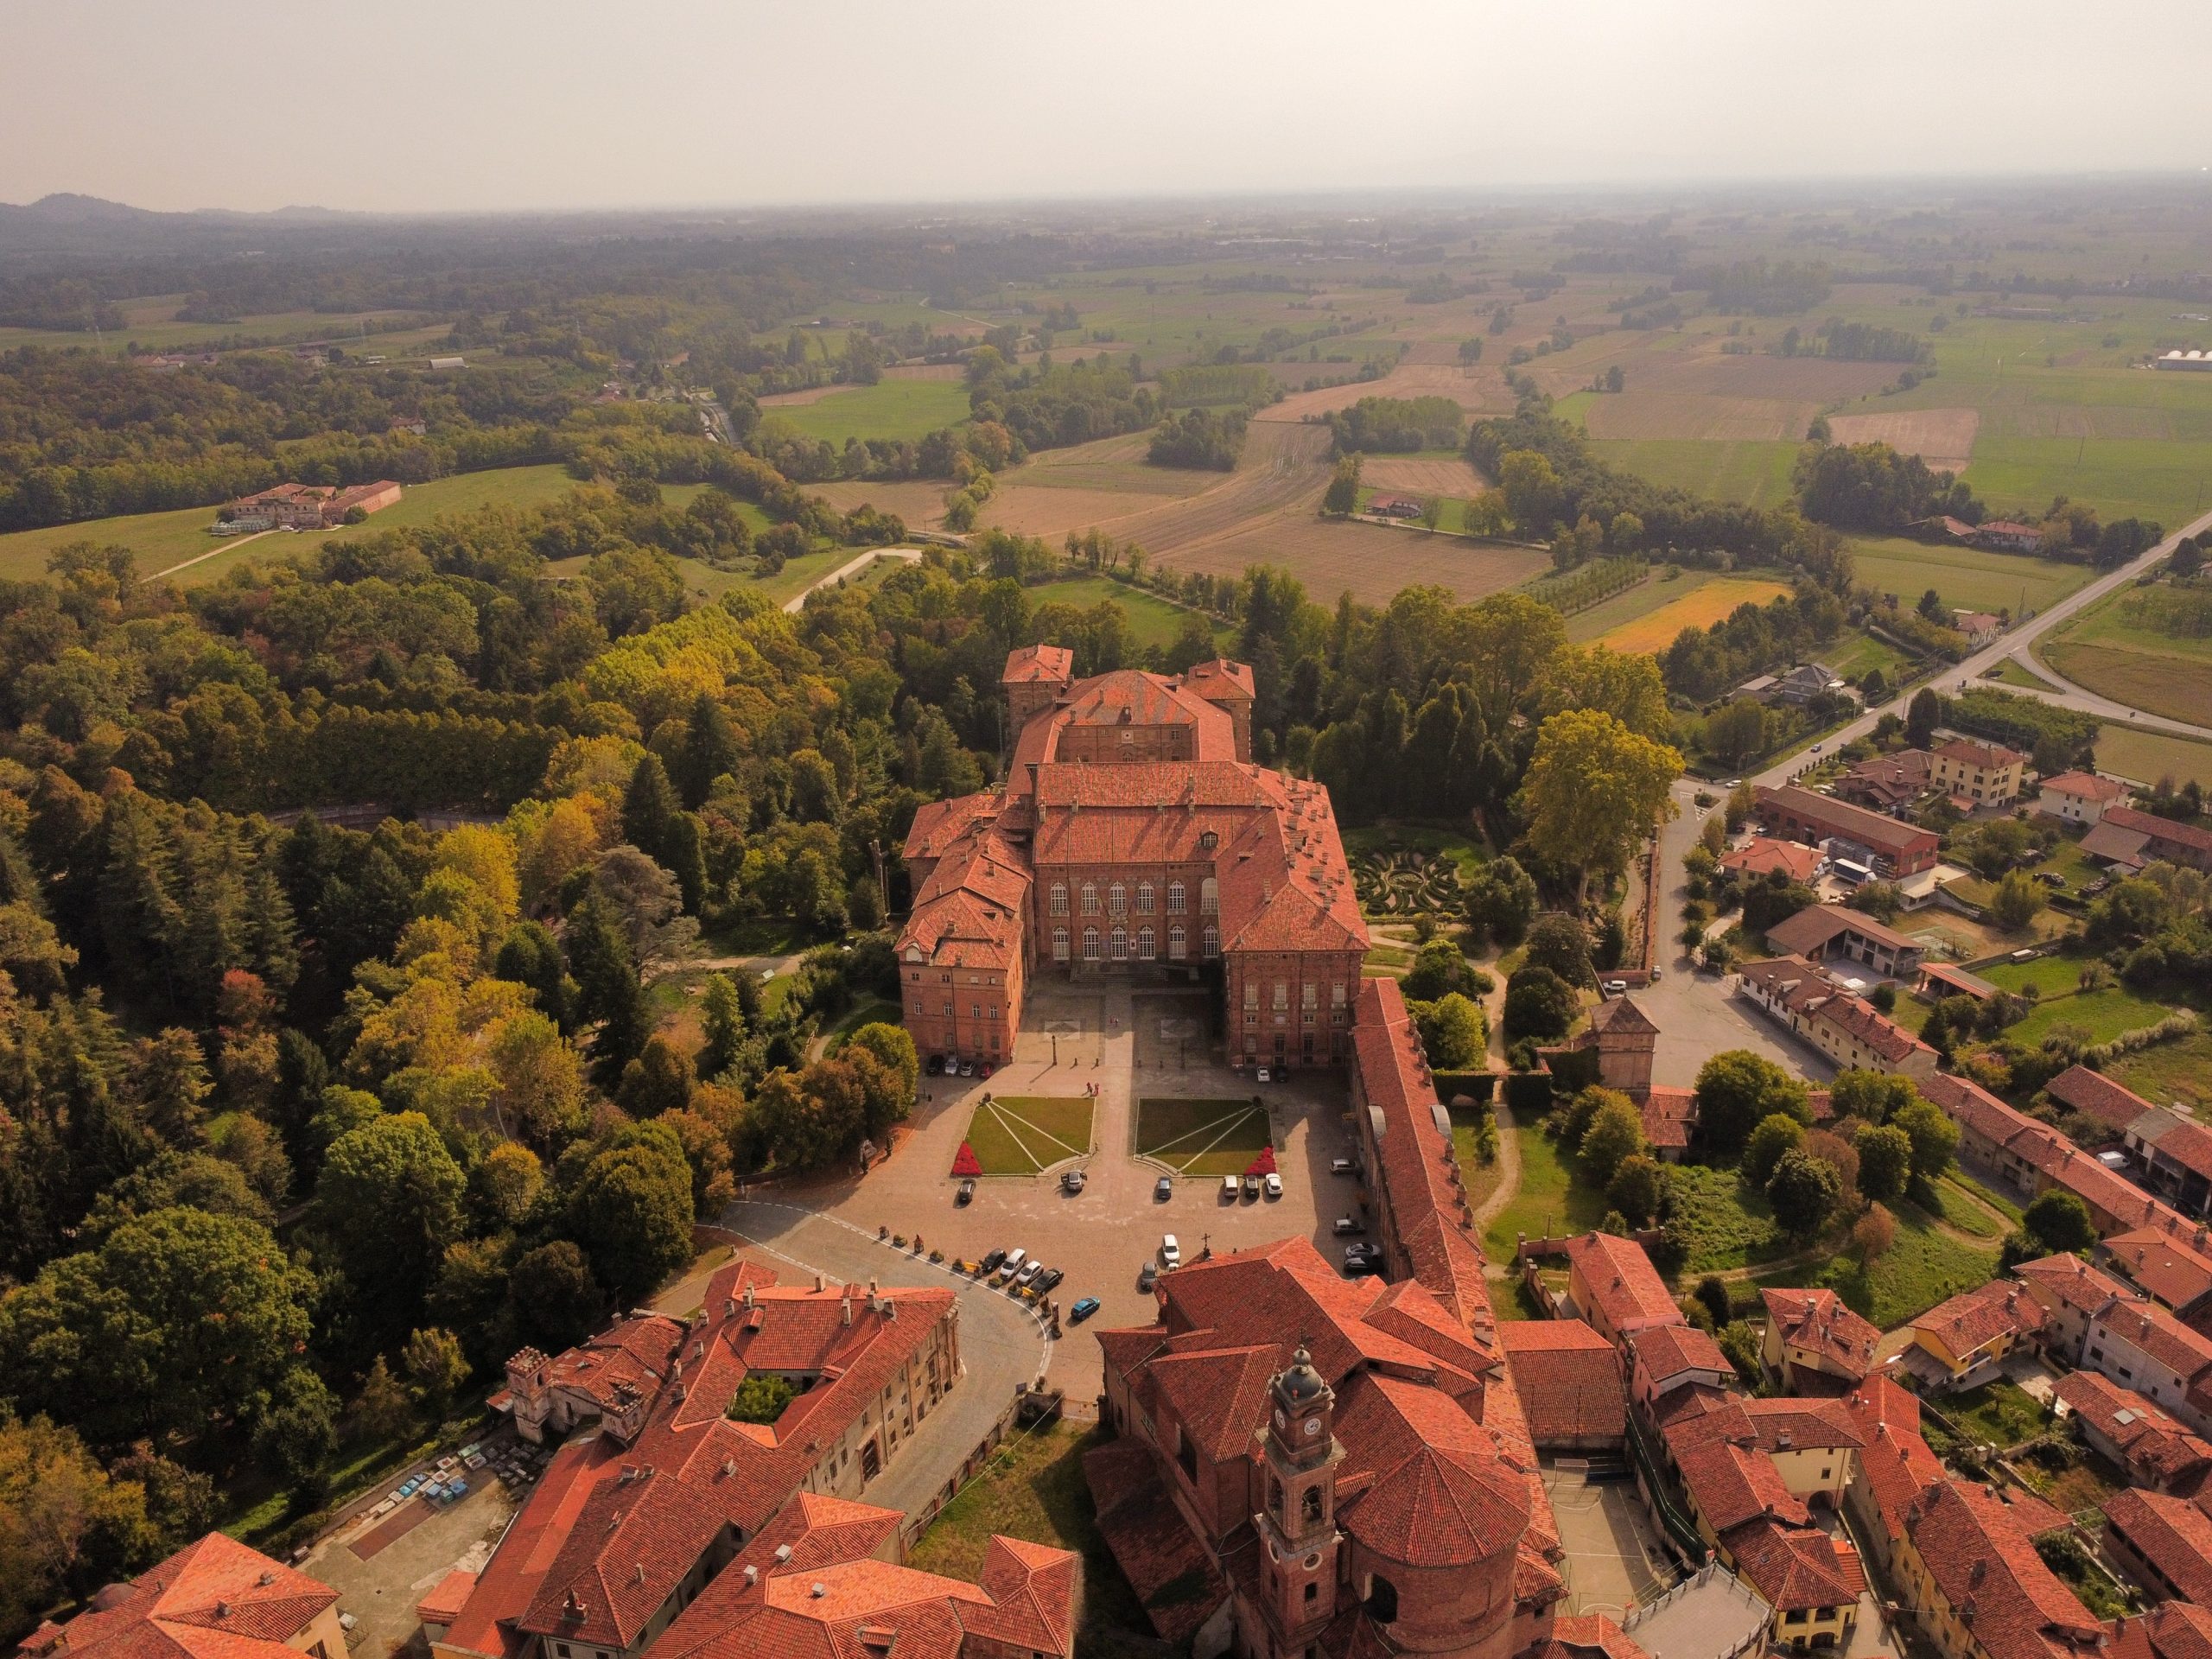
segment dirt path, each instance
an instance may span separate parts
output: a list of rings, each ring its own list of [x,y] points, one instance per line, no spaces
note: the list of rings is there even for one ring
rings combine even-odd
[[[1513,1132],[1516,1126],[1510,1109],[1500,1100],[1493,1104],[1493,1115],[1497,1130],[1498,1185],[1473,1211],[1472,1229],[1480,1234],[1516,1195],[1520,1183],[1521,1163],[1516,1138]],[[1498,1276],[1505,1276],[1505,1270],[1499,1269]]]
[[[806,598],[815,592],[836,584],[864,569],[877,559],[887,558],[912,563],[922,557],[919,549],[886,548],[866,550],[817,581],[782,606],[784,612],[796,615],[802,613]]]
[[[208,550],[155,573],[145,580],[159,580],[174,575],[213,557],[274,533],[273,529],[221,540]]]

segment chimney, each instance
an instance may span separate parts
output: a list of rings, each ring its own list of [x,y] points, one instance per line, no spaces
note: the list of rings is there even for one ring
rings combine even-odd
[[[825,1288],[825,1276],[818,1271],[814,1274],[814,1292],[818,1294],[823,1293]]]
[[[842,1321],[843,1325],[849,1327],[853,1323],[852,1300],[851,1296],[848,1295],[841,1299]]]
[[[756,1300],[754,1285],[748,1280],[743,1287],[743,1305],[749,1309],[755,1306]],[[817,1288],[819,1276],[817,1274]]]
[[[779,1564],[788,1564],[791,1559],[793,1553],[791,1546],[787,1543],[779,1545],[774,1552],[774,1558]]]
[[[819,1581],[816,1581],[810,1585],[810,1594],[812,1599],[821,1599],[826,1596],[826,1586]]]
[[[745,1581],[748,1586],[757,1585],[759,1579],[759,1569],[756,1565],[748,1564],[743,1568]]]

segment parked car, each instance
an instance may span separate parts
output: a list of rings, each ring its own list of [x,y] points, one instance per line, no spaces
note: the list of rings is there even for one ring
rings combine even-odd
[[[1040,1295],[1047,1294],[1063,1281],[1065,1275],[1063,1270],[1051,1267],[1039,1274],[1033,1287],[1036,1293]]]
[[[1099,1300],[1095,1297],[1086,1296],[1077,1300],[1070,1309],[1069,1318],[1071,1323],[1081,1323],[1097,1312],[1100,1306]]]
[[[926,1074],[932,1077],[942,1075],[944,1065],[944,1056],[932,1053],[928,1058],[925,1069]]]
[[[1153,1262],[1147,1261],[1141,1268],[1137,1283],[1140,1292],[1151,1292],[1156,1285],[1158,1275],[1158,1269]]]
[[[1166,1201],[1172,1196],[1173,1184],[1170,1176],[1163,1175],[1157,1179],[1154,1191],[1154,1201]]]
[[[1179,1267],[1181,1260],[1179,1243],[1175,1235],[1169,1233],[1164,1235],[1159,1255],[1160,1264],[1165,1268],[1171,1269]]]
[[[1344,1276],[1355,1278],[1379,1274],[1382,1268],[1382,1262],[1379,1257],[1364,1255],[1355,1255],[1348,1252],[1344,1258],[1343,1269]]]
[[[1013,1278],[1012,1282],[1016,1289],[1027,1288],[1035,1283],[1045,1270],[1042,1262],[1033,1258],[1027,1262]]]
[[[1624,995],[1629,988],[1625,980],[1616,978],[1603,982],[1602,991],[1604,995],[1608,996]]]
[[[1236,1177],[1233,1174],[1223,1176],[1221,1192],[1222,1198],[1226,1202],[1235,1203],[1239,1196],[1240,1184]]]
[[[1270,1172],[1263,1178],[1263,1192],[1268,1199],[1279,1199],[1282,1195],[1283,1190],[1281,1178],[1278,1173]]]
[[[960,1070],[960,1076],[964,1078],[974,1077],[976,1072],[976,1062],[972,1059],[963,1060]]]
[[[986,1274],[994,1272],[1005,1262],[1007,1255],[1006,1249],[995,1248],[983,1256],[979,1264],[980,1272]]]
[[[997,1270],[997,1276],[1003,1280],[1011,1281],[1017,1275],[1027,1261],[1027,1251],[1023,1249],[1017,1247],[1006,1255]]]
[[[1331,1160],[1330,1171],[1332,1175],[1340,1176],[1351,1176],[1356,1173],[1356,1166],[1353,1159],[1339,1157]]]
[[[1256,1080],[1262,1084],[1266,1084],[1271,1081],[1271,1072],[1268,1067],[1262,1066],[1256,1068],[1255,1073]]]
[[[2047,886],[2055,889],[2063,888],[2067,885],[2064,876],[2058,872],[2046,870],[2036,872],[2036,879]]]
[[[980,1068],[979,1076],[982,1078],[987,1079],[992,1076],[995,1068],[992,1063],[988,1061],[982,1063]]]
[[[1261,1185],[1259,1177],[1254,1174],[1247,1173],[1243,1179],[1243,1196],[1246,1201],[1255,1201],[1260,1195]]]
[[[1346,1215],[1338,1217],[1332,1224],[1332,1231],[1338,1236],[1357,1235],[1365,1232],[1364,1223],[1358,1217]]]
[[[971,1179],[962,1180],[956,1192],[956,1205],[964,1206],[971,1203],[976,1192],[976,1182]]]
[[[1060,1185],[1065,1192],[1071,1194],[1080,1193],[1084,1189],[1085,1182],[1084,1172],[1078,1168],[1065,1171],[1060,1179]]]

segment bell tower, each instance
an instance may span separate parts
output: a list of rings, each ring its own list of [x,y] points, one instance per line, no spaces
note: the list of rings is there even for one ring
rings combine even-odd
[[[1274,1378],[1269,1388],[1269,1421],[1262,1438],[1265,1509],[1255,1522],[1266,1556],[1262,1607],[1279,1654],[1300,1653],[1309,1635],[1337,1613],[1339,1536],[1335,1520],[1335,1473],[1345,1453],[1333,1436],[1334,1393],[1313,1366],[1309,1351],[1301,1342],[1288,1368]]]

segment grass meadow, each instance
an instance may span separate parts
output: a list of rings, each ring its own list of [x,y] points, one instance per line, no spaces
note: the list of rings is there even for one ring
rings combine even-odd
[[[1933,544],[1905,537],[1851,537],[1858,583],[1894,595],[1910,607],[1931,586],[1951,608],[2011,612],[2017,620],[2024,609],[2037,613],[2088,583],[2097,573],[2089,567],[1976,548]]]
[[[2037,645],[2037,653],[2055,671],[2087,689],[2153,714],[2202,725],[2212,725],[2212,640],[2174,636],[2145,625],[2139,620],[2142,605],[2159,590],[2125,588],[2092,607]]]
[[[986,1175],[1029,1175],[1090,1150],[1093,1103],[1087,1097],[1005,1097],[981,1101],[974,1109],[967,1137]]]
[[[2177,784],[2194,780],[2204,788],[2212,788],[2212,745],[2165,734],[2143,730],[2120,724],[2103,725],[2094,747],[2100,768],[2122,778],[2152,785],[2169,777]]]
[[[918,439],[931,431],[967,421],[969,412],[968,392],[960,382],[899,378],[840,391],[808,404],[772,406],[763,410],[763,417],[782,420],[805,435],[841,446],[848,438],[880,441]]]
[[[1103,601],[1113,602],[1124,610],[1134,641],[1141,648],[1167,647],[1179,636],[1192,612],[1157,594],[1101,576],[1073,576],[1041,584],[1026,590],[1032,607],[1057,602],[1089,609]],[[1215,625],[1216,636],[1225,642],[1234,630],[1221,625]]]

